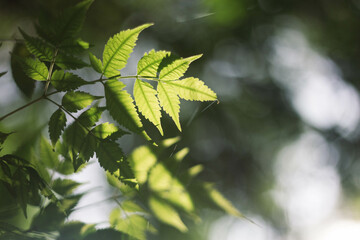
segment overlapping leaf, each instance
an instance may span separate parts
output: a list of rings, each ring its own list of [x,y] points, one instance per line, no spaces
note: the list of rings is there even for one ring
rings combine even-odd
[[[122,82],[115,80],[108,80],[105,84],[105,95],[107,108],[112,116],[117,122],[125,127],[130,130],[137,133],[142,133],[148,140],[149,138],[142,128],[143,126],[137,113],[134,105],[133,100],[129,93],[122,89],[126,86]]]
[[[40,81],[46,81],[48,76],[48,70],[45,64],[39,60],[37,59],[30,58],[20,59],[19,57],[19,61],[20,61],[23,68],[23,70],[28,77],[35,80]]]
[[[137,74],[141,76],[152,77],[157,77],[158,74],[160,69],[159,68],[163,61],[169,56],[170,56],[170,52],[166,51],[159,51],[152,50],[148,53],[145,53],[143,57],[139,60],[137,67]]]
[[[94,55],[90,52],[89,53],[89,57],[91,65],[95,71],[99,72],[97,73],[102,73],[103,71],[103,65],[100,59],[99,59]]]
[[[83,85],[87,83],[87,82],[78,76],[74,74],[69,72],[65,72],[60,70],[56,70],[52,75],[51,80],[52,85],[58,90],[61,91],[65,91],[74,90]]]
[[[159,79],[164,81],[167,80],[177,80],[181,78],[187,70],[191,62],[192,62],[198,59],[203,55],[201,53],[200,55],[196,55],[191,57],[178,59],[174,61],[170,64],[165,67],[161,70],[159,75]]]
[[[119,71],[125,66],[130,55],[134,48],[139,35],[141,31],[153,24],[145,24],[136,28],[123,31],[117,34],[110,38],[105,46],[103,54],[103,73],[106,77],[110,78],[119,75],[120,73]]]

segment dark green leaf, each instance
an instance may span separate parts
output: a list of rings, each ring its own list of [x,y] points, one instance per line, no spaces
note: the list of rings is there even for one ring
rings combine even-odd
[[[69,72],[65,72],[61,70],[57,70],[52,74],[51,81],[52,85],[58,90],[61,91],[65,91],[74,90],[83,85],[87,84],[87,82],[78,76],[74,74]]]
[[[63,196],[66,196],[72,194],[75,189],[82,184],[69,179],[60,179],[58,178],[53,182],[52,189],[57,193]]]
[[[67,92],[64,96],[62,100],[62,106],[71,112],[75,112],[84,108],[90,105],[94,100],[102,98],[100,97],[91,95],[91,94],[84,92],[79,91],[75,92]]]
[[[49,123],[49,133],[52,143],[54,147],[56,143],[60,137],[62,132],[64,129],[66,125],[66,117],[64,112],[59,108],[59,109],[54,112],[50,118]]]
[[[110,172],[114,172],[119,169],[120,165],[120,162],[124,161],[124,154],[122,150],[118,145],[117,143],[109,141],[101,141],[96,151],[96,154],[98,158],[98,160],[101,166],[106,170]]]
[[[24,72],[21,65],[17,59],[20,57],[21,58],[26,58],[31,56],[31,55],[26,48],[25,44],[21,43],[16,43],[11,54],[11,70],[13,78],[17,86],[24,95],[29,98],[31,97],[34,91],[35,87],[35,81],[28,77]]]
[[[25,40],[26,48],[27,46],[28,51],[42,61],[51,61],[54,55],[54,49],[53,47],[42,40],[38,38],[31,37],[24,32],[19,28],[19,29]]]
[[[83,61],[82,60],[70,55],[60,52],[56,58],[56,60],[55,64],[62,69],[66,70],[67,69],[77,69],[89,66],[88,64]]]

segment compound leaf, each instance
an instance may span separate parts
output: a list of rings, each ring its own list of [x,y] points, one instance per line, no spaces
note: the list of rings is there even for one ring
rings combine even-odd
[[[124,154],[122,150],[117,143],[110,141],[101,141],[97,149],[96,150],[96,154],[98,158],[100,165],[106,170],[112,173],[119,169],[120,161],[121,163],[124,159]],[[121,170],[120,173],[121,175]]]
[[[54,53],[54,48],[42,40],[38,38],[31,37],[25,33],[22,29],[19,28],[20,31],[25,40],[25,44],[29,52],[38,58],[39,60],[44,61],[51,61],[53,57]]]
[[[117,34],[110,38],[105,46],[103,54],[103,73],[106,77],[110,78],[119,75],[119,71],[126,65],[128,59],[136,44],[136,42],[141,31],[151,26],[153,24],[145,24],[136,28],[123,31]]]

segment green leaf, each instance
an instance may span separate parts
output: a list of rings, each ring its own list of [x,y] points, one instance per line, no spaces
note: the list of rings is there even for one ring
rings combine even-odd
[[[28,77],[24,72],[21,64],[18,60],[19,57],[24,58],[30,57],[31,55],[24,44],[22,43],[16,43],[11,54],[11,70],[13,78],[17,86],[20,90],[27,98],[31,97],[34,91],[35,87],[35,81]]]
[[[147,180],[150,169],[154,166],[157,161],[157,157],[156,156],[150,148],[150,147],[146,146],[142,146],[137,148],[133,151],[129,157],[129,161],[130,165],[139,184],[144,184]]]
[[[209,198],[214,204],[227,213],[238,217],[243,217],[243,215],[234,207],[232,203],[228,200],[219,192],[213,187],[213,184],[207,183],[206,182],[203,186],[205,194],[201,195],[205,198]]]
[[[94,124],[100,120],[102,114],[105,109],[104,107],[92,107],[82,113],[79,117],[78,120],[84,127],[89,128],[93,126],[94,126]]]
[[[43,137],[41,137],[40,142],[40,157],[41,161],[44,165],[46,167],[52,168],[52,169],[56,168],[59,162],[58,156],[57,152],[56,154],[53,149],[47,140]]]
[[[23,70],[28,77],[35,80],[40,81],[46,81],[49,73],[48,74],[48,70],[45,64],[39,60],[37,59],[28,58],[22,59],[19,58],[19,60],[23,68]]]
[[[158,96],[160,103],[165,112],[169,114],[169,115],[173,120],[180,131],[181,131],[181,127],[179,119],[180,103],[179,96],[178,98],[177,93],[173,87],[165,82],[159,81],[158,84],[157,88]]]
[[[150,173],[148,183],[150,188],[158,194],[162,199],[166,200],[176,206],[189,213],[194,212],[194,205],[190,195],[178,178],[175,177],[175,172],[171,172],[168,167],[162,162],[153,167]]]
[[[59,109],[54,112],[50,118],[49,123],[49,133],[52,144],[54,146],[60,137],[62,132],[64,129],[66,125],[66,117],[64,112],[59,108]]]
[[[103,65],[100,59],[99,59],[94,55],[90,52],[89,51],[89,56],[90,62],[92,67],[96,72],[101,73],[103,72]]]
[[[117,34],[110,38],[105,46],[103,54],[103,73],[106,77],[110,78],[119,75],[119,71],[126,65],[128,59],[136,44],[138,36],[142,30],[149,27],[154,24],[145,24],[136,28],[123,31]]]
[[[186,100],[197,101],[213,101],[217,99],[216,93],[215,93],[209,88],[200,80],[196,78],[191,77],[182,80],[176,81],[167,81],[166,83],[172,86],[175,90],[179,96],[181,98]]]
[[[70,55],[59,52],[56,58],[56,60],[55,64],[62,69],[66,70],[67,69],[77,69],[85,67],[88,67],[89,65],[83,61],[82,60]]]
[[[1,77],[7,73],[7,71],[3,72],[0,72],[0,77]]]
[[[134,105],[133,100],[129,93],[128,94],[125,90],[121,90],[126,86],[122,82],[115,80],[108,80],[105,84],[105,90],[106,106],[109,111],[111,115],[119,124],[136,133],[141,133],[147,139],[151,139],[147,135],[143,129],[143,126],[137,113]]]
[[[173,62],[162,69],[158,77],[162,80],[177,80],[181,78],[187,70],[191,62],[192,62],[198,59],[203,55],[201,53],[200,55],[196,55],[191,57],[178,59],[174,61]]]
[[[75,38],[76,34],[80,31],[84,21],[87,10],[93,1],[94,0],[85,0],[72,7],[66,9],[56,18],[52,18],[48,15],[49,16],[41,16],[39,19],[39,24],[37,27],[36,25],[38,34],[49,41],[58,46],[65,41],[71,39]]]
[[[88,133],[83,142],[80,148],[79,155],[84,161],[89,161],[91,157],[93,157],[94,154],[96,149],[97,149],[99,142],[99,141],[92,133]]]
[[[158,51],[152,50],[148,53],[145,53],[143,57],[139,60],[137,68],[137,74],[142,76],[153,77],[157,77],[159,72],[159,67],[163,61],[166,57],[170,56],[170,52],[166,51]]]
[[[134,86],[133,92],[136,104],[139,110],[143,115],[143,116],[151,122],[158,128],[159,132],[163,135],[163,131],[162,129],[160,120],[161,116],[161,110],[159,104],[158,99],[156,96],[157,93],[149,83],[136,79]]]
[[[100,165],[106,170],[110,172],[115,172],[119,167],[120,163],[124,158],[124,154],[121,148],[119,147],[117,143],[109,141],[101,141],[96,151],[96,154],[98,158]]]
[[[69,179],[61,179],[59,178],[55,180],[52,185],[52,189],[57,193],[63,196],[67,196],[73,194],[74,190],[79,186],[82,184]]]
[[[52,85],[58,90],[61,91],[65,91],[74,90],[83,85],[87,84],[87,82],[78,76],[74,74],[69,72],[65,72],[61,70],[57,70],[52,74],[51,81]]]
[[[94,96],[88,93],[79,91],[75,92],[70,91],[72,92],[67,92],[62,99],[62,106],[71,112],[75,112],[84,108],[90,105],[94,100],[102,98],[98,96]]]
[[[111,124],[107,122],[106,122],[97,126],[93,129],[91,131],[95,136],[99,138],[104,139],[111,135],[119,130],[114,124]]]
[[[89,43],[84,41],[79,38],[75,39],[72,39],[66,40],[59,45],[59,47],[63,52],[68,53],[76,54],[80,54],[89,49],[90,45]]]
[[[146,231],[149,225],[149,222],[142,216],[135,214],[130,215],[125,217],[124,219],[122,216],[122,212],[117,208],[112,211],[110,215],[110,219],[109,221],[112,227],[117,230],[125,233],[131,236],[135,239],[141,240],[145,240],[146,238]]]
[[[157,219],[164,223],[172,226],[176,228],[182,232],[187,232],[188,229],[182,221],[178,213],[172,206],[162,199],[155,196],[150,196],[149,201],[149,206],[152,211]]]
[[[42,61],[51,61],[53,57],[54,53],[54,51],[53,47],[38,38],[31,37],[19,28],[20,31],[25,40],[26,48],[27,46],[28,51]]]

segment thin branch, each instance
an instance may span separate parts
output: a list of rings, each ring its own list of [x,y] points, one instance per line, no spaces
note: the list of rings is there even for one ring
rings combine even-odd
[[[60,91],[54,91],[54,92],[44,95],[43,95],[38,98],[37,98],[30,102],[20,107],[5,115],[0,118],[0,122],[6,118],[12,115],[21,110],[26,108],[35,103],[51,95],[58,93]]]

